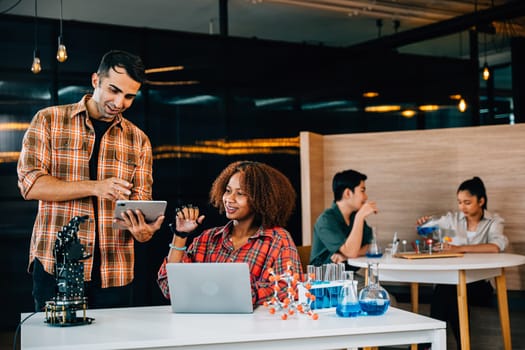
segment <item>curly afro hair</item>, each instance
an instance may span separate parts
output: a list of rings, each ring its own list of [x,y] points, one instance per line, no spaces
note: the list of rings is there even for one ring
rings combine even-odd
[[[241,173],[241,185],[248,197],[248,202],[251,208],[254,210],[256,223],[266,228],[278,226],[284,227],[288,221],[295,208],[296,193],[288,178],[278,170],[264,163],[249,161],[238,161],[228,165],[219,175],[214,182],[210,191],[210,203],[219,210],[221,214],[225,212],[223,197],[228,183],[231,177],[236,173]]]

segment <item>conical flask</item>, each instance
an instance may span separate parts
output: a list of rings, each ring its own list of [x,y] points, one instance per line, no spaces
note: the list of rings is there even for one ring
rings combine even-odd
[[[336,314],[341,317],[355,317],[361,314],[361,310],[358,299],[357,290],[357,280],[345,280],[338,297],[338,303],[336,309]]]
[[[372,240],[369,245],[369,247],[366,253],[366,256],[370,258],[379,258],[383,255],[380,248],[377,237],[377,231],[376,227],[372,227]]]
[[[362,312],[368,315],[381,315],[386,312],[390,304],[390,299],[387,291],[379,285],[379,274],[378,263],[368,263],[368,275],[367,273],[368,280],[367,284],[359,293],[359,302]]]

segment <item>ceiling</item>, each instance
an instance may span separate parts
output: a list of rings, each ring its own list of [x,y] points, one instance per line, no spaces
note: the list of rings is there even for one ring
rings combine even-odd
[[[519,0],[324,0],[224,0],[228,5],[228,35],[233,36],[265,39],[292,42],[304,42],[319,45],[345,47],[380,39],[386,42],[389,38],[417,32],[423,34],[406,40],[396,47],[400,52],[453,57],[469,57],[469,46],[467,28],[472,25],[472,13],[486,13],[488,21],[498,16],[506,20],[492,22],[496,34],[480,34],[480,49],[486,53],[490,64],[510,63],[508,39],[511,35],[525,36],[525,1]],[[220,34],[219,0],[64,0],[62,7],[63,19],[78,21],[199,33]],[[0,12],[13,15],[35,16],[35,0],[0,0]],[[60,15],[60,0],[36,0],[38,17],[58,19]],[[514,9],[498,15],[496,10],[514,4]],[[67,31],[67,21],[63,30]],[[454,22],[454,18],[463,20]]]

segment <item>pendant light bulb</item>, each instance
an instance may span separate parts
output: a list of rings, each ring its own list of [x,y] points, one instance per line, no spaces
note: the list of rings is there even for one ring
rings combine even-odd
[[[61,63],[66,61],[68,57],[65,45],[63,43],[63,5],[62,0],[60,0],[60,34],[58,38],[58,47],[57,51],[56,58]]]
[[[38,50],[35,50],[34,52],[34,56],[31,68],[31,71],[35,74],[36,74],[40,73],[42,69]]]
[[[56,59],[61,63],[66,61],[68,57],[65,45],[62,42],[62,36],[59,36],[58,41],[58,51],[57,49]]]
[[[482,77],[483,75],[483,80],[487,81],[490,77],[490,70],[486,61],[483,68]]]
[[[42,70],[40,58],[40,54],[38,48],[38,23],[37,4],[37,0],[34,0],[35,11],[33,12],[35,13],[34,18],[34,44],[33,59],[31,67],[31,70],[33,74],[39,74]]]
[[[459,111],[463,113],[464,112],[465,112],[467,107],[466,102],[462,97],[458,105],[458,107]]]

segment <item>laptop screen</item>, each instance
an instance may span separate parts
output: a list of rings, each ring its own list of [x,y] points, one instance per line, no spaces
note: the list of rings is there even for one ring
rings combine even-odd
[[[176,313],[249,313],[253,312],[249,270],[248,264],[244,263],[167,263],[167,271],[172,311]]]

